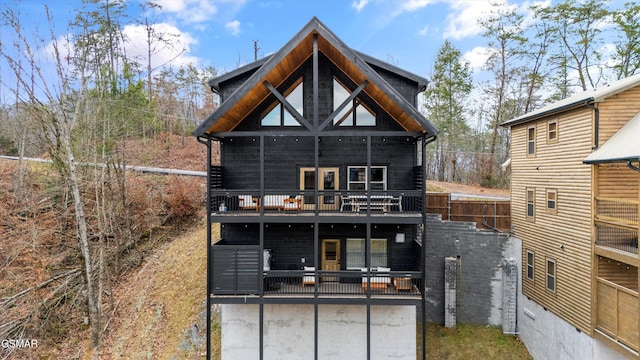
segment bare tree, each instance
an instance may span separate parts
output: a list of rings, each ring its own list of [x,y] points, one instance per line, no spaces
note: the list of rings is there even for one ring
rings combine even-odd
[[[553,37],[553,41],[558,43],[553,57],[559,66],[563,64],[577,72],[579,84],[583,91],[597,86],[602,76],[601,54],[599,50],[602,40],[603,22],[606,22],[610,14],[605,0],[590,0],[586,1],[566,0],[552,7],[546,8],[539,8],[537,13],[538,19],[551,25],[550,30]]]
[[[71,56],[67,43],[60,43],[52,31],[52,21],[48,8],[44,7],[50,24],[49,43],[39,48],[32,48],[32,39],[28,38],[15,13],[10,8],[1,13],[2,20],[15,32],[21,51],[16,52],[14,48],[0,47],[0,57],[4,59],[20,86],[16,91],[16,95],[26,106],[32,117],[45,131],[49,151],[71,191],[78,243],[84,260],[84,275],[89,316],[91,321],[91,346],[96,349],[99,345],[100,327],[100,313],[94,281],[94,275],[89,243],[84,199],[81,195],[77,165],[72,146],[72,133],[75,121],[84,115],[83,100],[87,93],[87,82],[84,65],[86,59],[76,62],[77,69],[70,69],[68,60]],[[42,64],[38,59],[43,56],[48,57],[55,72],[54,78],[47,76]],[[31,78],[28,69],[33,69],[33,78],[37,86],[30,86]],[[83,56],[86,54],[76,52],[75,56]]]

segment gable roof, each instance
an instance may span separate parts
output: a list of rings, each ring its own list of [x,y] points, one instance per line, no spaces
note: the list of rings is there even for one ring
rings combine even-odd
[[[620,162],[635,161],[640,159],[640,142],[637,140],[640,133],[640,113],[638,113],[600,147],[586,158],[583,162],[587,164],[594,164],[614,162]]]
[[[417,91],[421,92],[425,90],[429,80],[423,77],[405,70],[361,52],[354,50],[354,52],[370,65],[379,67],[380,68],[396,74],[413,81],[417,83]],[[247,64],[221,75],[210,79],[207,84],[218,92],[220,89],[220,84],[243,74],[254,71],[262,66],[265,62],[271,58],[272,54],[271,54],[251,63]]]
[[[501,126],[510,126],[517,125],[574,109],[596,102],[603,102],[607,98],[615,95],[629,89],[640,85],[640,73],[614,82],[610,84],[594,90],[590,90],[579,93],[565,99],[558,101],[526,114],[516,117],[501,124]]]
[[[269,57],[247,65],[210,81],[209,85],[214,89],[223,81],[249,71],[256,71],[197,127],[193,134],[197,136],[219,132],[231,131],[264,100],[271,94],[268,88],[263,84],[265,81],[277,88],[282,82],[308,59],[313,56],[314,46],[314,35],[318,35],[318,51],[322,53],[357,84],[362,84],[365,80],[368,82],[363,91],[391,115],[405,130],[422,132],[428,135],[437,135],[437,130],[420,112],[391,86],[357,53],[348,47],[329,30],[315,17],[286,44],[280,50]],[[404,71],[398,72],[399,69],[379,62],[374,64],[408,77],[410,73]],[[419,86],[426,85],[426,79],[411,74],[410,78],[415,79]]]

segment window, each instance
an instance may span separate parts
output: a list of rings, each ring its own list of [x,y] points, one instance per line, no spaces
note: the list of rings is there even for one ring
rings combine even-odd
[[[554,292],[556,292],[556,264],[555,260],[548,258],[547,257],[546,274],[546,286],[547,290]]]
[[[535,155],[536,151],[536,146],[535,142],[536,136],[536,128],[534,127],[530,127],[528,128],[527,137],[527,155]]]
[[[526,274],[526,278],[531,281],[534,281],[534,273],[535,255],[533,251],[527,250],[526,253],[526,269],[527,273]]]
[[[535,190],[533,189],[527,189],[526,193],[527,207],[527,217],[530,218],[534,218],[535,216]]]
[[[365,267],[365,239],[357,238],[346,238],[346,266],[348,270],[358,270]],[[387,266],[387,239],[371,239],[371,262],[370,267],[373,268],[381,266],[382,268]]]
[[[368,182],[366,166],[348,166],[348,177],[347,190],[367,190],[367,180]],[[386,166],[371,166],[369,174],[369,177],[371,185],[371,190],[387,190],[387,180],[386,178],[387,170]]]
[[[372,111],[370,110],[356,97],[353,101],[339,112],[334,119],[333,122],[335,126],[376,126],[376,118]],[[335,79],[333,81],[333,110],[335,111],[343,102],[349,98],[350,94],[347,88]]]
[[[302,126],[295,118],[279,101],[275,101],[262,115],[261,126]],[[303,85],[302,78],[300,78],[285,92],[284,97],[299,114],[304,116],[303,97]]]
[[[548,143],[557,142],[558,140],[558,124],[557,120],[552,120],[554,121],[549,121],[547,124],[547,141]]]
[[[547,198],[546,202],[547,212],[550,213],[556,213],[557,211],[557,190],[555,189],[547,189],[546,198]]]

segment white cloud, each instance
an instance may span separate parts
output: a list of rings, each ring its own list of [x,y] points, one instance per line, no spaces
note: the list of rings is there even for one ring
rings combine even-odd
[[[231,32],[231,34],[235,36],[239,34],[240,32],[240,23],[238,20],[234,20],[225,24],[225,28]]]
[[[443,32],[444,38],[450,38],[458,40],[463,38],[477,35],[482,32],[482,28],[477,21],[488,17],[492,1],[488,0],[449,0],[451,9],[454,11],[447,16],[448,27]]]
[[[481,71],[485,65],[490,55],[490,49],[485,47],[478,46],[468,51],[462,55],[463,59],[469,62],[470,67],[473,73],[477,73]]]
[[[165,23],[153,24],[153,30],[156,36],[162,36],[163,39],[168,40],[169,44],[163,44],[160,42],[151,45],[155,48],[151,57],[151,62],[152,68],[163,66],[169,63],[172,65],[178,66],[190,63],[197,64],[199,59],[189,55],[190,46],[196,44],[197,40],[188,33],[182,31],[173,25]],[[136,59],[142,64],[146,66],[148,59],[148,54],[147,33],[144,25],[135,25],[131,24],[124,27],[123,32],[127,40],[125,46],[128,55]]]
[[[425,36],[429,34],[430,33],[430,29],[429,25],[425,25],[424,27],[417,32],[417,34],[421,36]]]
[[[421,9],[434,2],[433,0],[406,0],[402,5],[402,9],[407,12],[410,12],[415,11]]]
[[[162,7],[162,12],[175,14],[181,19],[190,23],[197,23],[209,20],[219,11],[214,0],[156,0],[156,3]]]
[[[389,18],[393,18],[398,16],[404,13],[416,11],[422,9],[431,4],[438,2],[440,0],[405,0],[401,1],[391,1],[391,4],[396,5],[394,10],[389,13],[388,16]]]
[[[359,12],[368,4],[369,0],[356,0],[352,2],[352,7],[358,12]]]

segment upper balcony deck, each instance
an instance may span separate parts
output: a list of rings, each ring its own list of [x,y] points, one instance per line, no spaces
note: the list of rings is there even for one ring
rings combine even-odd
[[[423,198],[420,190],[356,191],[333,190],[329,191],[273,190],[211,190],[211,222],[243,222],[261,216],[269,217],[271,222],[290,221],[292,217],[308,218],[314,216],[324,217],[327,221],[338,222],[352,222],[364,217],[375,217],[382,222],[418,223],[422,219],[423,209]]]
[[[618,198],[607,198],[597,197],[595,200],[595,215],[596,237],[595,241],[596,249],[596,253],[628,263],[636,264],[638,257],[638,210],[639,204],[638,200]]]

